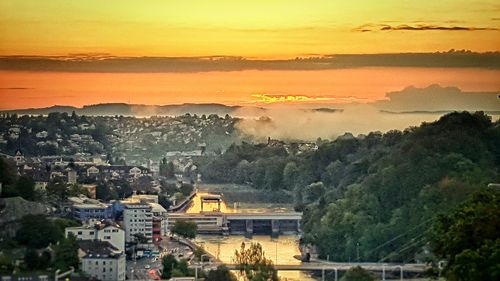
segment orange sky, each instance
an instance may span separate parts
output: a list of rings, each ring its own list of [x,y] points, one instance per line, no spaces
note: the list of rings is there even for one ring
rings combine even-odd
[[[437,83],[443,86],[456,86],[465,91],[498,91],[500,87],[500,70],[438,68],[359,68],[355,69],[344,69],[309,71],[244,71],[222,72],[180,73],[69,73],[47,72],[0,72],[0,104],[2,109],[41,107],[51,106],[55,104],[80,106],[88,104],[115,102],[126,102],[142,104],[207,103],[244,104],[254,104],[252,94],[274,94],[343,97],[353,97],[362,102],[383,99],[386,92],[400,90],[410,85],[422,87]]]
[[[92,0],[78,1],[56,0],[47,1],[33,0],[1,0],[0,5],[0,55],[64,55],[72,53],[107,53],[119,56],[192,56],[223,55],[268,58],[301,56],[311,54],[411,52],[446,51],[450,49],[468,49],[480,52],[498,50],[500,45],[499,18],[500,5],[497,0],[450,0],[428,1],[393,0],[358,0],[354,1],[336,0],[239,0],[148,0]]]
[[[125,102],[145,104],[203,103],[250,104],[261,98],[272,101],[269,95],[302,96],[282,98],[297,103],[319,100],[326,102],[345,102],[348,97],[351,101],[368,102],[384,98],[385,92],[398,90],[411,85],[423,87],[436,83],[445,86],[457,86],[467,91],[498,91],[500,86],[499,70],[439,68],[362,68],[302,71],[247,71],[187,73],[82,73],[42,72],[49,69],[40,69],[36,72],[11,72],[17,67],[4,62],[5,57],[20,56],[67,56],[72,58],[94,54],[106,56],[157,57],[236,56],[240,57],[269,59],[320,56],[332,54],[430,53],[447,51],[451,49],[487,52],[500,50],[500,3],[496,0],[450,0],[428,1],[393,0],[316,0],[240,0],[148,0],[91,0],[79,1],[1,0],[0,5],[0,108],[6,109],[50,106],[56,104],[81,106],[87,104],[109,102]],[[21,70],[32,69],[45,64],[34,59],[34,63]],[[92,71],[101,72],[98,59]],[[123,69],[115,69],[111,72],[128,71]],[[438,67],[457,66],[453,64]]]

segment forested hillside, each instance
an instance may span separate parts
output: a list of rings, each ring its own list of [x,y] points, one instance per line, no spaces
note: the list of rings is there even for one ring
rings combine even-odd
[[[446,115],[437,121],[401,131],[392,131],[385,133],[374,132],[364,137],[352,138],[342,138],[321,144],[317,151],[298,155],[289,155],[283,147],[276,146],[244,144],[231,146],[226,153],[215,158],[202,160],[199,164],[205,180],[215,182],[247,183],[257,188],[280,190],[288,190],[294,194],[296,209],[304,211],[304,241],[315,243],[320,255],[338,261],[356,261],[358,254],[361,261],[408,261],[425,258],[427,254],[427,232],[436,214],[447,212],[461,202],[473,191],[486,186],[489,182],[500,182],[499,172],[500,162],[500,123],[491,121],[490,117],[482,113],[455,112]]]

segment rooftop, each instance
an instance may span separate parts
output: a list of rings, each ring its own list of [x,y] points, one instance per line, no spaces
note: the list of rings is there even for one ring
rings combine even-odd
[[[123,253],[107,241],[93,240],[81,240],[78,241],[80,249],[85,253],[84,258],[116,258],[120,257]]]

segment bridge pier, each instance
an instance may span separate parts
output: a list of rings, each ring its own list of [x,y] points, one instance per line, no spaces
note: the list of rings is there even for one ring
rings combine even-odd
[[[274,239],[274,237],[278,237],[280,233],[280,221],[278,220],[273,219],[272,221],[271,219],[271,225],[272,231],[271,235]]]
[[[253,233],[253,220],[246,220],[245,224],[246,226],[245,237],[250,238],[252,237]]]

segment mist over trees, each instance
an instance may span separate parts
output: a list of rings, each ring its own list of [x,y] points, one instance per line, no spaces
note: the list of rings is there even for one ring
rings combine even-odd
[[[258,189],[286,191],[294,194],[296,210],[304,212],[303,230],[304,234],[303,242],[316,244],[320,257],[338,261],[356,261],[358,249],[361,261],[421,261],[429,258],[426,234],[436,214],[445,213],[464,200],[468,195],[492,182],[500,181],[498,170],[500,163],[500,124],[483,113],[454,112],[444,116],[437,121],[401,131],[394,130],[386,133],[373,132],[362,138],[342,138],[322,144],[317,151],[296,155],[288,154],[282,146],[255,145],[246,143],[231,146],[223,155],[197,163],[206,181],[249,184]]]

